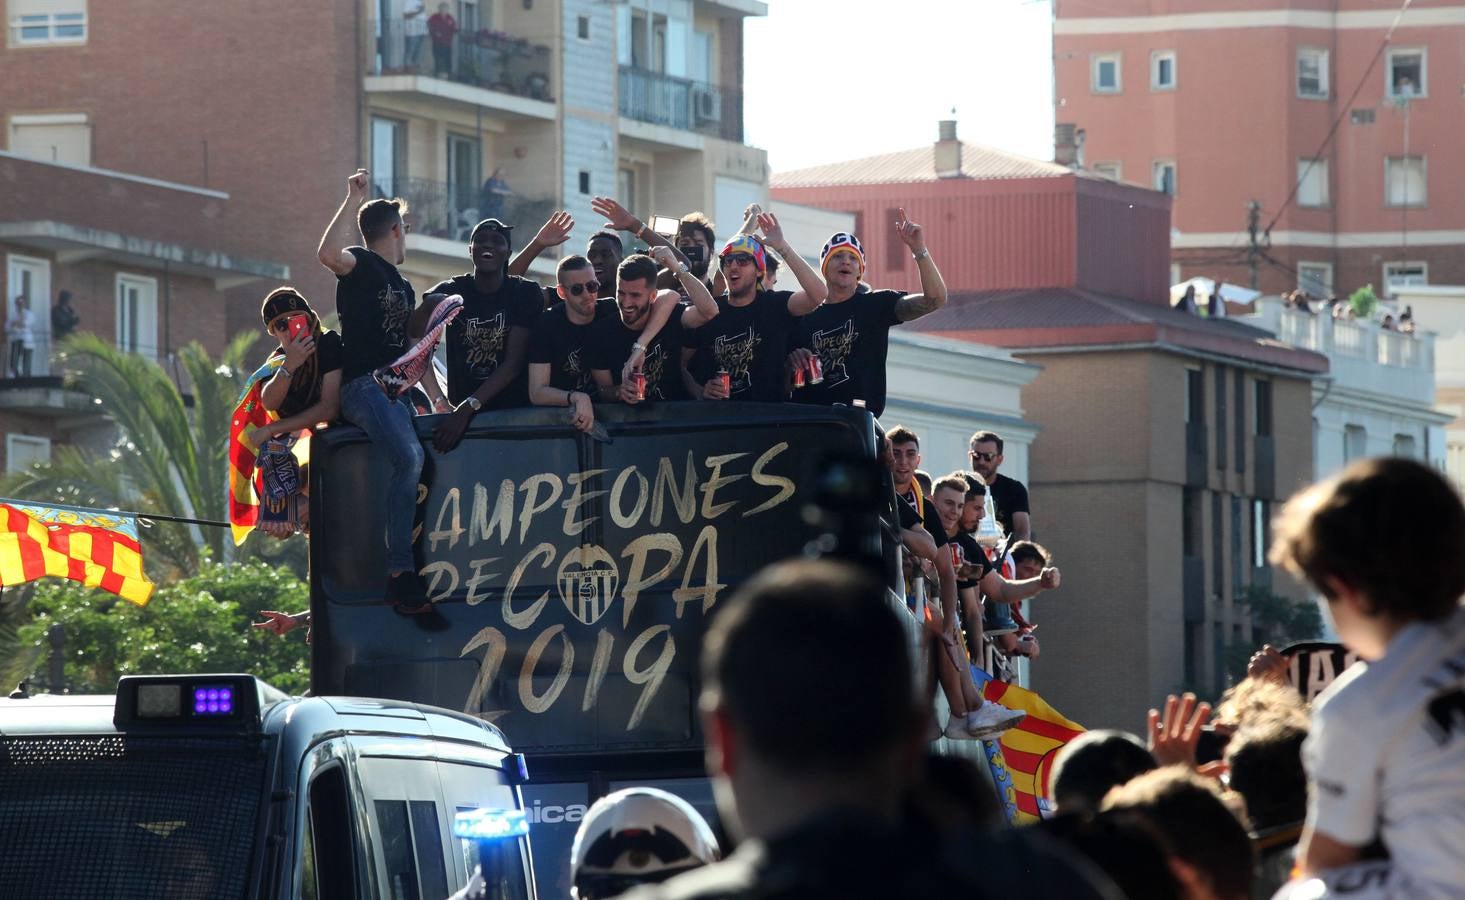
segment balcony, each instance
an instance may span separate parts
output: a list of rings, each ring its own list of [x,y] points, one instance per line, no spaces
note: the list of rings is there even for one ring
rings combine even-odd
[[[497,218],[511,226],[519,226],[530,235],[557,209],[552,198],[512,195],[492,195],[490,208],[482,208],[479,184],[455,184],[426,179],[406,178],[395,181],[390,195],[404,198],[409,205],[408,221],[412,228],[412,237],[431,237],[466,243],[473,227],[482,218]]]
[[[700,134],[738,143],[743,142],[742,93],[737,90],[623,65],[619,71],[619,111],[622,116],[637,121]]]
[[[430,35],[415,36],[404,33],[403,22],[368,21],[366,89],[370,92],[425,94],[542,119],[555,118],[550,47],[500,32],[483,29],[472,33],[456,32],[447,47],[436,47]]]
[[[101,417],[101,410],[91,396],[68,385],[61,375],[39,375],[29,377],[0,379],[0,411],[53,419],[87,419]]]
[[[1335,387],[1426,405],[1434,402],[1435,335],[1424,331],[1410,334],[1385,329],[1373,322],[1334,319],[1323,313],[1313,314],[1282,307],[1278,298],[1258,299],[1259,312],[1249,318],[1251,323],[1275,333],[1282,342],[1327,355]]]

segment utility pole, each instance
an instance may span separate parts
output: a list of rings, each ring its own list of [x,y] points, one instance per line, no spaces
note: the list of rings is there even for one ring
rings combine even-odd
[[[1248,229],[1249,243],[1247,253],[1248,264],[1250,275],[1250,289],[1259,291],[1259,261],[1262,255],[1262,249],[1258,241],[1259,229],[1259,216],[1261,205],[1253,198],[1247,205],[1248,213]]]

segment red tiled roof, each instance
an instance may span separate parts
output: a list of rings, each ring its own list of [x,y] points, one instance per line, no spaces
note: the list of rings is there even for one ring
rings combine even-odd
[[[1233,320],[1204,318],[1159,305],[1072,288],[1042,288],[953,293],[944,308],[908,324],[906,328],[1010,349],[1076,347],[1106,344],[1168,344],[1268,365],[1313,373],[1326,373],[1329,368],[1326,356],[1286,345],[1266,331]]]
[[[901,183],[946,180],[937,178],[934,159],[934,145],[929,144],[919,148],[772,174],[770,180],[770,188],[816,187],[830,185]],[[962,142],[961,177],[975,180],[998,179],[1046,178],[1086,174],[1055,163],[1041,161],[972,143]]]

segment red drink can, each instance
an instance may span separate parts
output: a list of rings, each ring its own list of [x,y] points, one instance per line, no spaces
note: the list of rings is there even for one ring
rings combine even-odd
[[[717,372],[715,376],[720,380],[724,392],[730,396],[731,390],[731,385],[730,374],[727,370],[723,369]]]
[[[962,565],[963,561],[962,551],[960,545],[954,541],[950,541],[948,545],[950,549],[950,553],[953,567],[958,568]]]
[[[796,390],[805,386],[805,373],[802,365],[795,365],[793,373],[793,385]]]
[[[630,383],[635,391],[637,401],[645,401],[645,377],[643,372],[637,370],[631,372],[629,376]]]
[[[813,385],[821,384],[824,379],[821,360],[817,354],[811,357],[809,365],[810,372],[809,377],[809,383]]]

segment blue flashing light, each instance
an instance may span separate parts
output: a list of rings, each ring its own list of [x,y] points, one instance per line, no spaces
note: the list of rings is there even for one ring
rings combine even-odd
[[[202,716],[229,716],[233,714],[233,687],[225,685],[204,685],[193,688],[194,714]]]
[[[520,809],[477,809],[456,814],[454,825],[454,834],[459,838],[482,841],[489,840],[502,840],[529,835],[529,823],[525,812]]]

